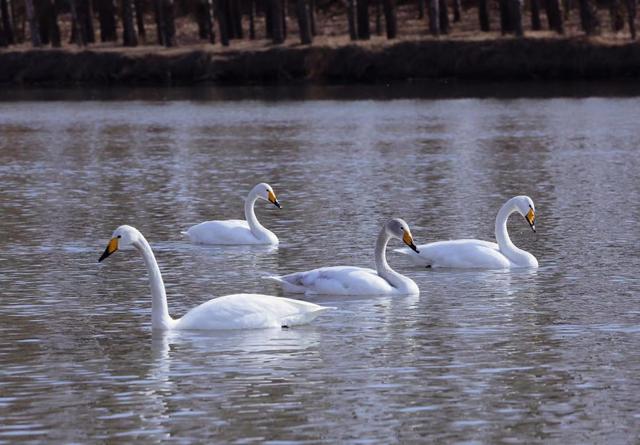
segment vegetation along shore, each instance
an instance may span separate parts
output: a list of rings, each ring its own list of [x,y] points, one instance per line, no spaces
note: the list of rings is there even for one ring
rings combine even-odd
[[[419,79],[522,80],[633,79],[640,76],[640,48],[635,41],[636,0],[609,0],[605,3],[588,0],[500,0],[494,3],[486,0],[413,0],[409,1],[369,0],[131,0],[0,0],[0,83],[28,85],[70,84],[113,85],[221,83],[250,84],[297,82],[337,83],[371,83]]]

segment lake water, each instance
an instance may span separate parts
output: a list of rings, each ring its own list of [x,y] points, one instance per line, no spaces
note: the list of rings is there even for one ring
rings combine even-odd
[[[640,97],[480,98],[339,97],[273,99],[277,92],[266,90],[259,94],[118,94],[99,102],[73,92],[36,101],[19,97],[0,103],[0,443],[28,442],[75,443],[148,443],[172,438],[177,443],[339,443],[637,443],[640,435],[640,179]],[[323,297],[312,300],[338,308],[302,328],[238,332],[151,334],[150,295],[143,260],[134,252],[118,252],[100,265],[96,262],[116,226],[126,223],[137,227],[153,246],[166,282],[170,311],[176,317],[211,297],[243,291],[282,295],[279,286],[260,277],[329,265],[373,266],[373,248],[380,226],[391,216],[407,220],[417,243],[463,237],[493,240],[493,221],[502,202],[519,193],[531,196],[537,207],[536,235],[519,215],[508,222],[512,241],[538,257],[539,270],[481,272],[419,269],[394,252],[387,253],[391,266],[417,281],[422,294],[411,297]],[[242,196],[260,180],[272,184],[284,209],[260,203],[255,210],[260,220],[281,238],[280,248],[207,248],[182,241],[179,231],[207,219],[242,218]]]

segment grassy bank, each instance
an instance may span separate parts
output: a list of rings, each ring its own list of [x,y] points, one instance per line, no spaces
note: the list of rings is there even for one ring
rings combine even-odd
[[[228,84],[264,84],[297,82],[320,83],[369,83],[423,79],[510,80],[606,80],[626,78],[634,79],[640,77],[640,45],[632,43],[609,44],[587,39],[527,39],[499,38],[498,39],[466,41],[452,40],[417,40],[388,44],[266,47],[258,49],[212,51],[196,47],[168,51],[150,48],[135,50],[24,50],[0,52],[0,82],[4,84],[33,85],[67,85],[71,84],[94,85],[187,85],[201,83]]]

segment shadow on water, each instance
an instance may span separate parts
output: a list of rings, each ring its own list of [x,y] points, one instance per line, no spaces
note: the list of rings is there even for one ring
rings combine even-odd
[[[276,86],[226,86],[222,87],[208,86],[178,87],[122,87],[100,88],[80,87],[71,89],[50,87],[46,88],[30,87],[5,88],[0,90],[0,101],[85,101],[89,100],[110,101],[130,100],[157,101],[190,100],[195,102],[237,100],[254,100],[270,102],[310,100],[339,100],[343,101],[360,100],[429,99],[466,98],[496,98],[507,99],[511,98],[598,97],[630,97],[640,95],[640,85],[634,81],[551,81],[538,82],[530,81],[515,82],[511,81],[501,82],[446,80],[414,80],[416,81],[369,85],[298,85]]]

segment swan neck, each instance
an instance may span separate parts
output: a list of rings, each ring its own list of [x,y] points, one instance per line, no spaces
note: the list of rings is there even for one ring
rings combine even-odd
[[[499,249],[509,260],[515,262],[526,253],[513,244],[508,234],[507,227],[507,222],[510,215],[517,211],[516,205],[510,200],[502,206],[497,215],[495,225],[495,234]]]
[[[406,278],[391,268],[388,264],[386,258],[386,248],[390,238],[385,229],[383,228],[378,237],[375,250],[375,258],[376,268],[378,275],[390,283],[394,288],[403,288]]]
[[[150,283],[150,287],[152,298],[152,328],[155,330],[165,330],[169,328],[173,321],[169,314],[165,288],[160,270],[152,250],[149,244],[143,236],[134,246],[141,252],[147,268]]]
[[[255,214],[254,205],[258,198],[256,194],[251,193],[245,201],[244,209],[245,211],[245,217],[251,231],[257,238],[261,238],[265,234],[266,230],[260,223],[257,218]]]

